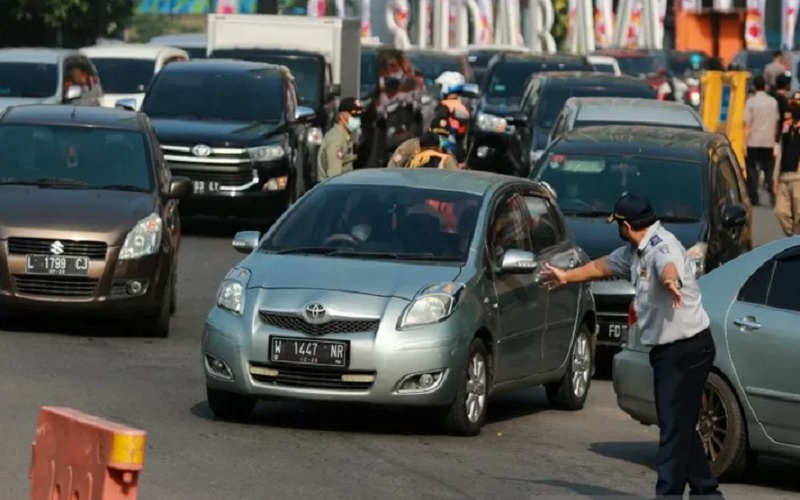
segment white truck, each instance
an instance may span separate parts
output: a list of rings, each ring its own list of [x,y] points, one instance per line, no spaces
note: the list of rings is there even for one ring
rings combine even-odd
[[[292,50],[314,52],[324,55],[331,68],[332,83],[340,87],[341,96],[358,96],[360,88],[360,19],[314,18],[302,16],[292,16],[249,14],[224,15],[220,14],[208,14],[208,56],[215,50],[224,49],[249,48]]]

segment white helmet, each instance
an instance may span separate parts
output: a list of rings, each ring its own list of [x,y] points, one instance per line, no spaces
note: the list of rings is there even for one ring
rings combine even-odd
[[[440,86],[442,96],[462,92],[466,81],[465,77],[459,72],[448,71],[441,74],[434,82]]]

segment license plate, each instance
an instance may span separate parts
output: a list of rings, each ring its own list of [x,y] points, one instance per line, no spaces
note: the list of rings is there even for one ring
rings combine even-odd
[[[197,194],[212,193],[219,191],[219,182],[211,181],[193,181],[193,194]]]
[[[28,255],[26,265],[26,274],[43,275],[82,276],[87,276],[88,274],[90,260],[88,257],[70,256],[44,255]]]
[[[348,353],[349,343],[342,341],[321,341],[301,339],[277,338],[273,337],[271,345],[271,358],[272,362],[323,366],[346,367],[348,363]]]
[[[597,336],[598,340],[609,340],[616,341],[627,337],[628,325],[623,323],[609,323],[599,322],[597,326]]]

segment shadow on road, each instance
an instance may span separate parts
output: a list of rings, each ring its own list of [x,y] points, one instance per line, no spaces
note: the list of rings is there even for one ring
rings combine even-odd
[[[580,495],[584,497],[595,498],[607,498],[611,497],[629,499],[646,499],[651,497],[649,497],[626,493],[600,486],[586,484],[560,480],[541,480],[523,479],[503,477],[494,477],[494,479],[540,485],[560,488],[570,491],[572,495]]]
[[[800,463],[787,460],[769,457],[762,457],[757,461],[756,465],[748,474],[743,483],[749,485],[767,487],[796,493],[800,493],[800,483],[797,479],[797,475],[800,470]],[[657,442],[646,441],[648,442],[604,442],[591,444],[589,450],[604,457],[621,460],[647,467],[655,471],[657,465],[656,458]]]
[[[55,316],[48,314],[47,318],[42,318],[40,313],[33,312],[29,313],[10,314],[0,317],[0,331],[36,334],[51,334],[84,337],[92,341],[91,337],[116,338],[147,338],[144,330],[132,326],[124,327],[118,319],[89,319],[78,316]],[[153,343],[160,339],[148,339]]]
[[[189,236],[201,236],[221,238],[232,238],[237,232],[253,230],[264,232],[271,226],[261,221],[253,221],[232,219],[206,218],[196,217],[198,218],[186,218],[181,220],[181,228],[182,234]]]
[[[248,424],[302,430],[375,434],[431,435],[443,435],[436,412],[428,409],[408,408],[393,408],[348,404],[285,401],[273,401],[258,403]],[[546,401],[537,391],[526,391],[513,396],[493,400],[488,409],[486,424],[504,421],[535,414],[548,408]],[[211,420],[215,418],[205,402],[201,402],[191,408],[191,413],[200,418]]]

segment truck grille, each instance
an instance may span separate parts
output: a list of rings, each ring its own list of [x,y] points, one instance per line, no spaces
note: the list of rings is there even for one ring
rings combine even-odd
[[[222,186],[238,186],[246,184],[253,181],[254,177],[252,171],[219,172],[183,170],[177,169],[171,169],[173,176],[184,176],[194,181],[215,182]]]
[[[240,148],[210,148],[206,149],[207,155],[201,156],[195,154],[197,145],[186,146],[184,145],[163,145],[162,143],[161,148],[164,154],[164,158],[172,168],[210,169],[227,166],[241,166],[248,165],[252,163],[246,149]]]
[[[306,321],[302,316],[298,315],[260,311],[259,315],[262,321],[266,324],[286,330],[300,332],[313,335],[321,335],[343,333],[357,333],[372,332],[376,330],[380,322],[380,319],[334,319],[324,323],[318,324],[312,324]]]
[[[343,390],[362,391],[370,389],[374,382],[375,372],[362,371],[358,372],[349,372],[321,369],[291,367],[293,368],[274,367],[255,363],[251,363],[251,377],[258,382],[277,386],[318,389]],[[373,381],[345,381],[345,375],[365,375]],[[275,375],[265,375],[258,373],[253,373],[255,368],[268,368]]]
[[[101,260],[105,259],[107,251],[107,244],[103,242],[91,241],[75,241],[48,239],[26,238],[8,238],[8,250],[9,254],[25,255],[30,254],[40,254],[48,255],[53,253],[52,248],[56,242],[60,242],[64,250],[57,255],[76,256],[83,256],[91,258],[89,259]]]
[[[48,276],[14,276],[14,285],[17,292],[21,294],[52,297],[68,297],[72,298],[85,297],[94,297],[99,282],[95,279],[80,277]]]

